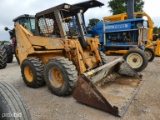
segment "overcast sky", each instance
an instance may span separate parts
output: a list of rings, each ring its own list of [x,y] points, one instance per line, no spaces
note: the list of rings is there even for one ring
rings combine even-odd
[[[12,20],[16,17],[23,14],[29,14],[34,15],[38,12],[46,9],[57,5],[65,2],[66,3],[72,4],[84,1],[85,0],[0,0],[0,40],[9,40],[9,36],[8,32],[5,31],[4,28],[6,26],[10,28],[13,28],[13,24]],[[145,1],[144,10],[147,14],[149,14],[154,22],[154,25],[160,27],[160,15],[159,10],[160,0],[143,0]],[[105,16],[108,16],[112,14],[109,12],[108,3],[109,0],[98,0],[105,4],[106,5],[100,8],[94,8],[89,10],[85,13],[86,23],[88,23],[88,20],[92,18],[97,18],[101,19]]]

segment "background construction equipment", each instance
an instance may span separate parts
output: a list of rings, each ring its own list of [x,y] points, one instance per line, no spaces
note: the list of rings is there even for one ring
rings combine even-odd
[[[0,69],[2,69],[6,67],[7,65],[7,63],[12,63],[13,59],[13,55],[12,50],[11,43],[7,41],[0,41]]]
[[[30,30],[33,34],[35,30],[35,16],[26,14],[24,14],[19,16],[14,19],[13,18],[13,22],[15,22],[26,26],[28,30]],[[18,54],[18,50],[17,46],[15,33],[15,29],[12,29],[12,30],[7,27],[4,28],[4,29],[9,32],[10,38],[11,39],[12,53],[16,55],[15,56],[17,60],[18,64],[19,63]]]
[[[148,63],[147,61],[152,61],[154,58],[154,54],[153,50],[149,48],[145,49],[145,42],[147,42],[147,36],[148,34],[146,21],[142,18],[134,18],[134,13],[133,15],[134,9],[134,0],[129,0],[127,4],[127,11],[128,17],[126,18],[128,19],[116,21],[119,19],[123,18],[123,16],[119,15],[116,16],[118,17],[110,17],[111,23],[109,20],[108,22],[108,17],[104,17],[103,22],[102,21],[98,22],[95,26],[93,26],[90,32],[92,36],[99,36],[99,38],[101,45],[102,45],[100,49],[104,52],[108,54],[115,53],[125,53],[124,58],[131,67],[138,71],[141,71],[145,69]],[[149,52],[146,53],[150,53],[150,54],[146,54],[144,51],[144,50]],[[147,55],[148,55],[148,59],[147,56]]]
[[[7,65],[7,56],[6,47],[5,49],[4,45],[0,45],[0,69],[2,69],[6,67]]]

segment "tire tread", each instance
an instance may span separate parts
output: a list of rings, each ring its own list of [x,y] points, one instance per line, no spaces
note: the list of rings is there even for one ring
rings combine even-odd
[[[15,113],[20,113],[20,112],[22,113],[22,117],[19,118],[19,120],[31,120],[31,116],[27,107],[24,101],[15,88],[9,84],[5,82],[0,82],[0,89],[1,97],[3,97],[8,107],[10,112]]]
[[[21,69],[23,79],[27,86],[34,88],[38,88],[44,85],[45,83],[43,74],[44,66],[42,63],[43,62],[39,60],[41,59],[34,57],[30,58],[28,58],[24,60],[24,62],[27,61],[31,62],[33,65],[35,69],[36,75],[37,76],[36,79],[35,83],[33,84],[32,85],[27,82],[26,83],[25,76],[23,73],[23,70]],[[23,65],[25,63],[22,63],[22,67]]]
[[[0,69],[2,69],[6,67],[7,65],[7,51],[5,47],[3,46],[5,45],[0,45]]]
[[[69,87],[68,92],[67,90],[63,96],[65,96],[71,94],[73,90],[75,87],[78,77],[78,73],[75,66],[71,60],[70,62],[68,58],[60,57],[56,57],[54,58],[49,59],[47,63],[46,64],[50,62],[56,62],[62,65],[62,66],[67,74],[67,75],[69,79]]]

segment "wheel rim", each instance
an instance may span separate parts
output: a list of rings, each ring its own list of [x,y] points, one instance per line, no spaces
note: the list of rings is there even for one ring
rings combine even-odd
[[[142,56],[136,53],[130,53],[132,54],[128,55],[127,60],[126,60],[129,65],[133,68],[137,68],[141,67],[143,63],[143,59]]]
[[[150,51],[146,50],[145,51],[145,52],[148,58],[148,60],[152,57],[152,53]]]
[[[25,78],[26,78],[28,82],[32,82],[33,80],[33,73],[31,68],[29,67],[31,66],[25,66],[24,71]]]
[[[56,68],[51,68],[49,71],[48,78],[49,76],[49,80],[53,87],[54,86],[56,88],[58,88],[62,86],[63,82],[63,78],[61,72]]]

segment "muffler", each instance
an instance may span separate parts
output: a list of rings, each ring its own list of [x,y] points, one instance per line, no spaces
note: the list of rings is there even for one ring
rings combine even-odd
[[[113,61],[95,69],[88,72],[84,73],[79,76],[78,80],[73,96],[76,100],[84,104],[103,110],[109,112],[114,115],[117,116],[123,116],[128,107],[141,86],[143,80],[142,79],[142,75],[139,74],[128,65],[123,59],[124,58],[118,58]]]

